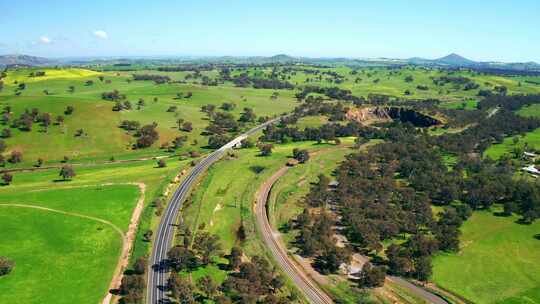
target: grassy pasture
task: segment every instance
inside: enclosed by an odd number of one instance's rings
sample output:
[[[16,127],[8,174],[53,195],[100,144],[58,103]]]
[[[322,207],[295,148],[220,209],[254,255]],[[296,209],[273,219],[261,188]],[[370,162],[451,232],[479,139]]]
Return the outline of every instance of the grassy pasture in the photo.
[[[14,260],[17,264],[12,273],[0,279],[0,303],[95,303],[100,301],[106,293],[114,269],[118,260],[122,243],[121,237],[111,224],[125,232],[134,206],[139,195],[138,190],[135,186],[123,186],[112,186],[46,190],[34,192],[19,192],[3,193],[0,197],[0,229],[4,234],[0,247],[0,252]],[[1,204],[11,203],[40,206],[71,214],[66,214],[37,209],[5,206]],[[111,226],[95,220],[77,216],[78,214],[110,221]]]
[[[540,230],[540,222],[538,221],[531,225],[522,225],[515,223],[518,217],[498,217],[489,212],[475,212],[471,218],[462,226],[461,249],[458,254],[441,254],[435,257],[433,262],[434,268],[433,281],[442,287],[458,294],[475,303],[487,304],[492,303],[540,303],[540,266],[538,262],[540,258],[540,241],[534,237]]]
[[[473,99],[472,99],[461,102],[459,101],[455,101],[447,102],[442,104],[441,107],[448,109],[458,109],[473,110],[477,108],[478,101]]]
[[[478,73],[465,71],[451,72],[434,69],[429,69],[410,67],[394,70],[379,67],[361,68],[357,69],[357,74],[352,74],[353,68],[345,67],[334,67],[332,68],[320,68],[319,71],[335,72],[344,77],[340,84],[330,81],[328,75],[322,75],[322,80],[318,80],[318,76],[297,71],[286,80],[295,85],[315,85],[325,87],[331,87],[335,86],[350,90],[354,95],[366,97],[370,94],[378,94],[389,95],[407,99],[422,99],[435,98],[444,101],[462,102],[476,97],[479,89],[492,89],[496,86],[507,86],[509,94],[520,93],[540,93],[540,85],[524,82],[524,79],[491,75],[482,75]],[[450,76],[466,76],[481,86],[475,90],[464,91],[462,87],[454,87],[451,83],[443,86],[438,86],[433,83],[433,77]],[[272,68],[250,68],[249,72],[251,76],[264,74],[268,75],[272,72]],[[314,71],[316,68],[308,66],[298,66],[296,67]],[[540,82],[540,77],[529,77],[528,80]],[[408,82],[404,81],[407,76],[412,76],[414,81]],[[418,89],[419,85],[428,86],[427,90]],[[409,91],[411,95],[406,95],[404,91]],[[237,71],[232,75],[241,73]]]
[[[0,94],[0,106],[12,106],[12,117],[17,117],[26,109],[36,108],[43,112],[50,112],[53,118],[61,114],[68,105],[75,106],[73,115],[66,115],[64,125],[51,125],[46,132],[36,123],[30,132],[12,129],[13,137],[6,139],[9,150],[19,150],[23,152],[24,165],[35,163],[38,157],[45,159],[45,163],[56,162],[66,156],[79,159],[107,159],[113,156],[118,158],[127,157],[135,158],[159,153],[160,143],[168,142],[180,135],[188,135],[188,142],[182,150],[199,150],[206,145],[206,139],[200,133],[208,124],[206,115],[200,111],[202,105],[213,104],[219,107],[223,102],[235,102],[237,106],[233,113],[237,118],[244,107],[254,108],[257,115],[264,116],[273,116],[291,110],[295,103],[292,91],[283,91],[276,100],[269,99],[274,90],[259,90],[248,88],[236,88],[231,86],[207,87],[194,84],[171,84],[157,85],[150,81],[126,81],[132,74],[124,73],[100,73],[84,70],[63,70],[45,69],[46,77],[28,77],[29,70],[9,71],[4,90]],[[131,146],[134,142],[134,137],[117,127],[122,120],[138,120],[143,124],[158,123],[159,140],[152,148],[132,151]],[[117,112],[112,111],[113,102],[101,100],[101,93],[116,89],[126,95],[133,105],[133,110]],[[176,122],[179,117],[192,122],[194,130],[189,133],[178,130]],[[14,96],[13,91],[16,86],[11,79],[27,83],[27,87],[20,96]],[[176,99],[176,93],[193,92],[193,98]],[[136,104],[139,98],[144,98],[146,105],[138,111]],[[177,106],[177,113],[166,112],[170,106]],[[84,129],[84,136],[75,136],[77,129]],[[95,83],[89,87],[85,85],[86,80],[91,80]],[[70,85],[75,87],[75,93],[67,92]],[[97,79],[97,74],[105,77],[104,83]],[[44,94],[43,90],[49,90],[49,95]],[[146,73],[157,73],[154,71],[142,71]],[[158,98],[157,102],[153,101],[154,97]]]

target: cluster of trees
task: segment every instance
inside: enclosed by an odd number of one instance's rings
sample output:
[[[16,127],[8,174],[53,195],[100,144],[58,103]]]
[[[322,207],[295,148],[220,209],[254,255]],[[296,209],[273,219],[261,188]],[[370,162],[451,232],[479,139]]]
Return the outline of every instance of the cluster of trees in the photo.
[[[30,72],[29,77],[42,77],[46,75],[46,72],[44,71],[36,71],[34,72]]]
[[[119,288],[118,293],[121,297],[120,303],[125,304],[137,304],[142,302],[144,298],[144,293],[146,286],[146,273],[148,266],[147,258],[143,256],[136,259],[132,267],[131,271],[126,272],[122,278],[120,289]]]
[[[438,77],[434,77],[432,80],[434,84],[440,86],[444,86],[445,84],[450,83],[460,85],[464,85],[472,82],[473,81],[469,78],[461,76],[442,76]]]
[[[135,148],[144,148],[149,147],[155,142],[159,139],[159,135],[156,129],[158,124],[154,122],[153,124],[145,125],[139,129],[137,131],[134,135],[137,139],[136,141]]]
[[[267,260],[258,256],[254,256],[251,261],[241,262],[242,251],[237,247],[233,247],[228,258],[230,271],[221,285],[217,283],[209,276],[202,276],[194,285],[189,279],[184,278],[177,274],[172,274],[168,282],[167,286],[171,293],[173,299],[179,303],[192,304],[202,302],[208,300],[221,304],[236,303],[287,303],[297,298],[294,294],[285,298],[281,290],[285,283],[285,279],[269,264]]]
[[[325,211],[316,212],[317,209],[307,208],[297,217],[295,228],[300,231],[296,239],[296,244],[300,249],[303,256],[315,257],[314,267],[320,272],[324,274],[337,273],[341,264],[350,262],[351,252],[345,248],[338,247],[334,238],[334,232],[332,228],[335,222],[332,216],[329,212]]]
[[[365,128],[356,122],[350,122],[346,125],[343,125],[335,123],[329,123],[317,128],[308,127],[301,131],[298,127],[287,127],[271,125],[267,126],[263,131],[263,134],[260,139],[264,141],[281,143],[285,143],[291,141],[302,141],[311,140],[319,142],[326,141],[334,141],[339,137],[344,137],[357,135]]]
[[[232,113],[225,111],[216,111],[216,105],[209,104],[201,107],[201,111],[205,112],[211,121],[205,130],[205,135],[210,135],[208,139],[208,146],[213,149],[219,148],[231,140],[234,134],[239,131],[241,126],[247,123],[254,122],[257,117],[253,110],[251,108],[245,107],[238,120],[237,121]],[[229,106],[225,107],[229,109]]]
[[[102,95],[102,99],[112,101],[116,101],[123,100],[127,97],[123,94],[122,94],[117,90],[112,90],[114,91],[107,92],[103,92]]]
[[[520,109],[525,106],[540,103],[540,95],[536,94],[529,95],[510,95],[512,96],[494,95],[490,96],[482,100],[478,104],[478,109],[488,109],[496,107],[501,107],[510,111],[515,111]]]
[[[139,129],[141,124],[140,123],[139,121],[131,120],[123,120],[120,125],[120,129],[121,128],[127,131],[134,131]]]
[[[334,99],[341,100],[350,101],[356,104],[360,104],[364,103],[364,99],[360,97],[354,96],[350,90],[343,89],[336,87],[329,87],[309,86],[305,86],[302,91],[295,95],[297,99],[302,100],[306,98],[309,94],[314,93],[325,95],[329,98]]]
[[[133,107],[130,101],[129,100],[125,100],[124,102],[117,100],[112,108],[112,111],[114,111],[131,110]]]
[[[246,73],[242,73],[242,74],[235,76],[232,81],[238,87],[247,87],[251,85],[253,88],[260,89],[294,89],[294,85],[286,81],[283,81],[276,78],[269,78],[271,79],[256,77],[252,77]]]
[[[448,133],[435,138],[436,143],[447,151],[458,154],[462,154],[466,153],[475,152],[481,153],[494,143],[501,143],[505,137],[521,134],[532,131],[540,126],[540,120],[536,118],[525,117],[519,116],[512,112],[505,109],[501,109],[494,115],[488,118],[480,119],[477,124],[468,128],[460,133],[452,134]]]
[[[155,82],[157,84],[161,84],[166,83],[170,81],[170,77],[165,75],[161,75],[143,74],[133,74],[133,80],[138,81],[146,81],[150,80]]]
[[[176,72],[197,71],[210,71],[214,69],[215,65],[209,63],[207,64],[186,64],[175,66],[168,66],[158,67],[157,69],[158,71],[169,72]]]
[[[183,232],[182,238],[183,243],[170,249],[168,253],[167,265],[164,267],[168,267],[176,271],[192,271],[200,267],[208,265],[211,263],[213,258],[222,255],[222,251],[219,236],[210,234],[207,232],[200,229],[199,230],[194,238],[190,230],[186,228]]]

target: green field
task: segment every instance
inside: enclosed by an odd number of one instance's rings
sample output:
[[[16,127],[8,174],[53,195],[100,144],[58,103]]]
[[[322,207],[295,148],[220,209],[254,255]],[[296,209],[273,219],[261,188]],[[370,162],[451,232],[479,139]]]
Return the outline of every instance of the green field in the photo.
[[[517,217],[498,217],[489,212],[482,212],[478,211],[462,226],[461,251],[457,254],[440,254],[433,261],[434,268],[433,281],[444,288],[458,294],[475,303],[483,304],[492,303],[540,303],[540,248],[540,241],[534,237],[540,232],[540,222],[536,221],[533,225],[521,225],[516,223]]]
[[[540,150],[540,128],[535,130],[524,134],[524,135],[515,137],[519,139],[518,144],[514,143],[514,137],[506,137],[501,144],[495,144],[491,146],[485,151],[485,155],[494,159],[498,159],[503,155],[512,153],[516,147],[520,147],[522,150],[527,144],[527,149]],[[540,117],[540,104],[533,104],[533,105],[524,107],[516,112],[520,115],[527,117]]]
[[[469,99],[471,100],[461,101],[453,101],[442,104],[442,107],[448,109],[458,109],[473,110],[477,108],[478,101],[473,99]]]
[[[12,303],[16,299],[21,303],[96,303],[104,297],[118,261],[119,253],[122,244],[118,229],[125,233],[140,191],[136,185],[127,183],[142,183],[146,186],[145,197],[145,208],[142,214],[132,256],[137,257],[148,253],[149,243],[142,241],[142,234],[156,223],[150,202],[162,193],[164,188],[188,161],[168,161],[167,168],[155,168],[155,160],[80,167],[74,167],[77,174],[73,180],[68,182],[57,182],[59,170],[55,169],[27,172],[15,172],[12,185],[0,187],[0,204],[24,204],[47,208],[70,213],[66,214],[40,209],[0,206],[0,231],[8,233],[0,245],[0,253],[13,259],[16,263],[15,269],[10,275],[0,278],[0,303]],[[106,224],[95,219],[111,222]],[[92,219],[80,217],[89,215]]]
[[[236,88],[232,86],[208,87],[191,83],[183,84],[178,83],[158,85],[151,81],[125,81],[131,77],[131,73],[101,73],[109,83],[99,81],[96,72],[84,70],[60,70],[44,69],[48,76],[31,78],[26,76],[30,70],[24,69],[8,73],[4,90],[0,92],[0,107],[11,106],[13,119],[17,117],[26,109],[37,108],[40,112],[49,112],[52,116],[53,120],[64,111],[69,104],[75,108],[73,115],[65,115],[65,122],[61,125],[51,125],[45,133],[44,128],[35,123],[31,131],[21,131],[12,128],[13,137],[6,139],[9,151],[14,150],[23,151],[23,165],[34,164],[38,158],[44,158],[45,164],[57,162],[66,156],[72,159],[81,160],[134,158],[162,154],[159,149],[162,143],[169,142],[179,135],[188,135],[188,141],[182,151],[199,150],[206,145],[207,141],[200,133],[208,124],[206,114],[200,111],[201,106],[212,103],[218,107],[224,102],[232,102],[238,105],[232,112],[237,118],[244,107],[253,107],[258,116],[273,116],[289,111],[294,107],[293,91],[283,91],[277,99],[269,99],[274,90],[260,90],[249,88]],[[133,150],[134,137],[118,127],[122,120],[136,120],[143,124],[158,123],[159,140],[151,148],[142,150]],[[112,111],[113,102],[101,100],[101,93],[115,90],[119,90],[133,105],[133,109],[119,112]],[[190,132],[179,131],[175,122],[180,118],[192,122],[194,131]],[[27,87],[20,96],[13,96],[14,80],[27,83]],[[176,99],[176,93],[193,92],[192,98]],[[143,97],[146,105],[137,111],[136,102]],[[167,112],[170,106],[177,106],[177,113]],[[81,127],[84,131],[84,136],[74,136]],[[148,73],[156,75],[156,71],[140,71],[139,74]],[[67,92],[70,85],[75,87],[75,93]],[[84,85],[89,79],[95,82],[90,86]],[[43,90],[49,90],[49,95],[44,94]],[[153,101],[154,97],[158,98],[157,102]]]
[[[126,185],[114,186],[90,187],[4,194],[0,198],[0,231],[4,233],[0,248],[0,252],[16,262],[16,268],[7,276],[0,278],[0,303],[97,303],[105,296],[120,254],[122,243],[120,232],[125,232],[139,193],[137,187]],[[4,204],[17,204],[43,207],[53,209],[49,210],[6,205]]]

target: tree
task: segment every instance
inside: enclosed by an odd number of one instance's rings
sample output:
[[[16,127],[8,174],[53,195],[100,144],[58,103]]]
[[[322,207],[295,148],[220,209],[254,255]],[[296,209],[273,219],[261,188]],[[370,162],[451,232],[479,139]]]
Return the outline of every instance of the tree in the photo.
[[[159,168],[163,168],[166,167],[166,163],[164,159],[159,159],[157,163]]]
[[[210,263],[212,257],[221,254],[221,245],[219,242],[219,236],[215,235],[212,235],[207,232],[199,232],[196,237],[193,246],[194,249],[200,254],[202,263],[206,265]]]
[[[240,122],[245,122],[243,123],[250,122],[254,122],[256,118],[256,116],[253,110],[253,109],[246,107],[243,110],[239,119]]]
[[[199,287],[205,294],[207,298],[212,299],[216,293],[218,289],[217,285],[209,275],[207,275],[202,277],[198,280],[197,284]]]
[[[172,274],[169,279],[167,285],[168,288],[171,292],[174,299],[181,304],[192,304],[196,303],[193,295],[194,291],[193,285],[186,279],[182,278],[176,274]]]
[[[307,150],[303,149],[294,148],[293,151],[293,158],[297,160],[301,163],[305,163],[308,159],[309,161],[309,154]]]
[[[218,149],[220,148],[229,142],[232,139],[228,136],[223,134],[216,134],[211,136],[210,136],[208,140],[208,146],[212,149]]]
[[[195,269],[198,265],[199,262],[193,251],[185,247],[181,246],[175,246],[169,250],[167,257],[168,257],[168,263],[175,271],[190,270]]]
[[[12,136],[11,129],[6,128],[2,130],[1,137],[4,138],[8,138]],[[0,143],[0,150],[2,149]]]
[[[7,145],[4,140],[0,140],[0,153],[2,153],[7,149]]]
[[[191,132],[193,130],[192,123],[190,122],[184,122],[182,125],[181,131],[182,130],[186,132]]]
[[[235,109],[236,108],[236,104],[232,103],[226,103],[226,102],[222,104],[220,108],[225,111],[231,111]]]
[[[62,125],[64,122],[64,117],[62,115],[58,115],[56,118],[56,122],[58,125]]]
[[[124,275],[121,282],[120,290],[119,290],[122,295],[126,295],[130,294],[135,295],[142,295],[142,293],[146,286],[146,281],[144,276],[142,275]]]
[[[70,165],[63,165],[59,173],[59,177],[60,176],[65,180],[71,179],[76,175],[74,170],[72,166]]]
[[[376,287],[380,287],[384,285],[385,276],[385,272],[382,267],[372,266],[370,262],[366,262],[363,266],[361,271],[359,275],[359,278],[358,282],[360,287],[372,288]]]
[[[261,156],[270,156],[272,153],[273,145],[271,144],[260,144],[259,147]]]
[[[0,276],[3,276],[9,274],[15,266],[15,263],[7,258],[7,257],[0,256]]]
[[[228,261],[230,269],[234,270],[238,268],[242,262],[242,256],[243,254],[241,248],[235,246],[235,247],[232,248],[231,251],[230,255],[228,257]]]
[[[151,240],[153,235],[153,231],[151,230],[147,230],[143,235],[143,240],[146,242],[150,242]],[[162,208],[161,201],[159,199],[155,201],[155,207],[158,209]]]
[[[246,138],[241,141],[241,147],[244,148],[251,148],[255,146],[255,145],[254,141],[249,138]]]
[[[12,174],[11,174],[7,172],[6,172],[2,175],[2,179],[4,183],[4,185],[8,185],[12,182],[13,178]]]
[[[14,164],[17,163],[21,162],[23,157],[22,156],[22,152],[14,150],[15,151],[12,151],[8,160],[9,162]]]
[[[136,147],[139,148],[143,148],[150,147],[153,143],[159,139],[159,135],[156,129],[157,125],[158,124],[153,124],[145,125],[138,131],[136,135],[138,138],[136,142]]]
[[[71,115],[74,111],[74,107],[72,106],[67,106],[64,112],[65,115]]]
[[[133,269],[136,274],[143,275],[146,271],[148,267],[148,263],[146,257],[142,256],[142,257],[137,258],[133,266]]]
[[[74,93],[75,91],[75,87],[72,85],[71,84],[68,88],[68,92],[70,93]]]
[[[51,120],[51,115],[48,113],[42,113],[40,117],[39,116],[39,120],[42,124],[42,126],[46,129],[50,126],[52,119]]]
[[[431,257],[429,256],[424,256],[417,259],[414,266],[415,268],[415,272],[414,274],[417,279],[421,281],[427,281],[431,275],[432,273],[432,268]]]

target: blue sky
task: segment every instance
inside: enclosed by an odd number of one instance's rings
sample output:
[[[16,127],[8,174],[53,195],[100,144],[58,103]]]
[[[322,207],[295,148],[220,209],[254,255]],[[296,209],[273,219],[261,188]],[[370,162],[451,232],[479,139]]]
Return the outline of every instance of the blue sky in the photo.
[[[114,0],[108,1],[0,0],[0,54],[17,53],[52,57],[85,56],[242,55],[272,55],[283,53],[298,56],[321,57],[382,57],[405,58],[416,56],[434,58],[454,52],[475,60],[524,61],[540,61],[540,0],[502,1],[441,0],[333,1],[305,0],[239,1],[232,0],[164,1]]]

